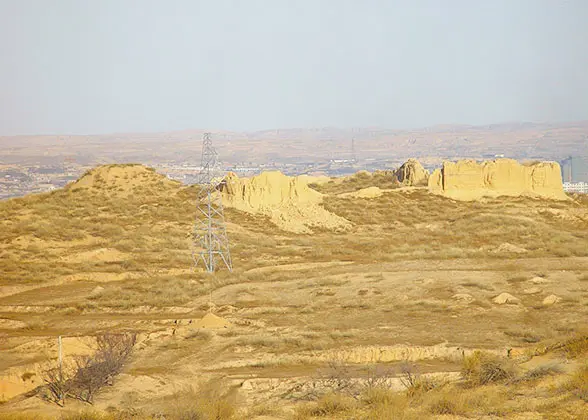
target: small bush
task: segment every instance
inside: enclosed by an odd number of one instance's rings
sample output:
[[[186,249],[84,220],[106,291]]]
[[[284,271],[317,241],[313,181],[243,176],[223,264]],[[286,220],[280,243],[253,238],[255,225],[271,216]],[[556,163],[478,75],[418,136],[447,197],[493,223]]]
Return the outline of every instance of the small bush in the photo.
[[[234,418],[236,410],[234,405],[223,392],[223,384],[214,379],[201,384],[198,392],[191,388],[175,393],[165,398],[167,407],[159,418],[163,418],[171,420],[229,420]]]
[[[198,400],[192,407],[179,410],[176,414],[169,417],[174,420],[229,420],[234,417],[235,409],[233,405],[226,400],[222,399],[220,400]]]
[[[478,351],[471,355],[465,358],[462,367],[462,377],[472,386],[479,386],[509,380],[514,378],[515,374],[513,365],[507,360],[496,356]]]
[[[256,405],[247,410],[247,414],[246,414],[245,418],[254,418],[262,416],[270,416],[275,414],[279,412],[279,408],[269,403],[262,404]]]
[[[364,391],[361,397],[361,401],[365,404],[369,406],[386,405],[390,404],[397,400],[398,394],[394,392],[384,388],[369,388]]]
[[[414,367],[406,363],[401,369],[400,381],[406,389],[406,394],[410,399],[421,395],[437,387],[438,383],[431,378],[420,376]]]
[[[443,395],[433,401],[429,406],[429,411],[434,414],[441,415],[453,415],[458,414],[458,408],[456,403],[452,397],[445,395]]]
[[[524,373],[517,381],[530,381],[543,378],[544,377],[563,373],[563,369],[559,364],[553,363],[549,363],[547,364],[541,365]]]
[[[565,386],[566,389],[571,391],[575,396],[588,403],[588,365],[585,365],[576,372],[570,380]]]
[[[562,349],[568,358],[577,358],[584,355],[588,353],[588,335],[586,336],[576,337],[569,340],[562,346]]]
[[[367,419],[390,420],[402,420],[414,417],[408,415],[409,402],[405,395],[393,392],[389,390],[380,388],[377,388],[366,391],[361,401],[366,406],[367,410],[366,417],[361,417]]]
[[[339,394],[327,394],[319,399],[317,402],[310,406],[306,406],[299,411],[299,414],[303,414],[307,416],[332,418],[333,416],[352,409],[356,403],[352,398]]]

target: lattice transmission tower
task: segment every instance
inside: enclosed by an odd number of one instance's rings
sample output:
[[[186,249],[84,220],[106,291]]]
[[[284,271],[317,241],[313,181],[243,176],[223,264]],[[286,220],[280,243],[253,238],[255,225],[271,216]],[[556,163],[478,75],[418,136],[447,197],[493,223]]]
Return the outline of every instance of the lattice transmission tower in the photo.
[[[193,246],[192,255],[195,266],[202,262],[206,271],[212,273],[220,266],[224,266],[232,272],[232,263],[227,233],[225,224],[221,193],[221,188],[224,178],[219,165],[215,148],[213,147],[210,133],[205,133],[203,137],[201,169],[196,181],[199,186],[197,201],[197,213],[193,236]]]

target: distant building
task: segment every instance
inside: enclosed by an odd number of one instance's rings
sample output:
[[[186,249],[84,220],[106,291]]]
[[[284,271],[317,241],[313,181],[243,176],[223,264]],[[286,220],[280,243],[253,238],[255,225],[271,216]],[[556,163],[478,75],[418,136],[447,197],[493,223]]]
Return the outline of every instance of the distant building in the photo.
[[[51,184],[38,184],[38,186],[37,186],[40,191],[44,191],[45,192],[56,190],[57,188],[55,185]]]
[[[562,179],[564,183],[588,183],[588,156],[571,156],[561,161]]]
[[[564,182],[563,185],[564,191],[572,193],[579,193],[588,194],[588,182],[575,182],[577,183]]]

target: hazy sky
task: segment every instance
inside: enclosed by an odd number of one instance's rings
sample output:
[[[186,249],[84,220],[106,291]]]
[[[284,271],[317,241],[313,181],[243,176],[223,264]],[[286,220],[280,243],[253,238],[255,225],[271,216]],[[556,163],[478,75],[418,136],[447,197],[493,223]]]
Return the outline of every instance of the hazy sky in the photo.
[[[53,133],[68,134],[175,130],[191,128],[248,130],[275,128],[334,126],[341,127],[374,126],[393,128],[421,127],[441,123],[464,123],[479,124],[517,120],[548,121],[588,119],[588,0],[211,0],[0,0],[0,135]]]

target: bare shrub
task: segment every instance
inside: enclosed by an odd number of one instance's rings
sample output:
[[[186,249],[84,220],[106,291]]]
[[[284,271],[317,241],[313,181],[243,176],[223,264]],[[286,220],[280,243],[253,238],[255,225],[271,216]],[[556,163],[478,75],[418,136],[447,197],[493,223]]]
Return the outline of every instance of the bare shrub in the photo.
[[[92,356],[80,356],[74,359],[75,364],[73,369],[68,369],[64,372],[57,368],[48,369],[44,375],[46,395],[47,399],[60,405],[65,405],[65,397],[71,397],[92,404],[95,394],[106,385],[111,385],[114,377],[120,373],[130,356],[136,342],[136,334],[131,333],[123,334],[105,334],[97,337],[97,350]]]
[[[418,372],[415,366],[406,363],[402,365],[401,370],[400,380],[402,384],[406,389],[407,396],[412,398],[427,392],[438,386],[437,382],[429,378],[421,376]]]
[[[353,395],[357,393],[357,384],[353,381],[352,374],[350,367],[338,361],[329,361],[327,369],[319,370],[319,379],[316,381],[318,386],[315,388],[322,389],[324,393],[328,392],[337,393],[345,393],[349,395]]]
[[[44,398],[61,406],[65,406],[65,396],[69,393],[71,386],[71,381],[64,377],[62,370],[58,368],[52,368],[44,372],[43,379],[45,386],[45,393]]]
[[[368,373],[367,377],[365,381],[362,385],[362,392],[368,392],[375,389],[390,389],[390,380],[394,375],[393,369],[384,366],[378,365],[373,366],[368,366]]]
[[[339,361],[331,360],[325,368],[318,369],[315,377],[308,382],[300,383],[291,388],[282,395],[285,398],[297,400],[316,401],[327,395],[332,394],[342,395],[358,400],[368,397],[372,392],[377,390],[388,391],[391,389],[391,378],[395,376],[395,370],[378,365],[368,366],[366,377],[361,377],[353,372],[351,367]]]
[[[73,378],[71,379],[72,385],[70,392],[77,398],[91,404],[95,393],[106,385],[111,385],[114,377],[121,372],[131,353],[136,342],[136,334],[105,334],[97,337],[97,342],[98,350],[94,355],[90,356],[80,357],[76,359],[77,370]]]
[[[476,351],[470,356],[464,358],[462,369],[462,376],[471,386],[479,386],[509,380],[515,377],[514,367],[508,360],[486,353]]]

